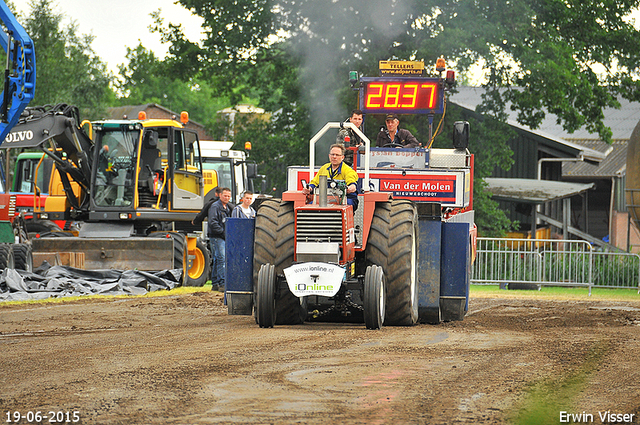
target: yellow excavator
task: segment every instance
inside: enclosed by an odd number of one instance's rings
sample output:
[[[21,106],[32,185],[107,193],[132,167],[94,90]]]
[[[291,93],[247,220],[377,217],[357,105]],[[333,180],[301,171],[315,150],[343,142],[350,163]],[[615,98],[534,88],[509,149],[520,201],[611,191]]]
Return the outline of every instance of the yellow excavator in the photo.
[[[143,114],[136,119],[79,122],[78,108],[64,104],[43,108],[27,108],[12,131],[29,135],[30,139],[22,142],[39,149],[56,163],[66,196],[49,196],[39,219],[72,219],[82,223],[78,234],[54,232],[42,235],[33,241],[34,264],[54,256],[56,261],[65,258],[73,259],[72,265],[93,269],[181,270],[181,283],[188,286],[202,286],[209,278],[210,254],[190,221],[203,206],[204,188],[198,133],[185,128],[189,115],[184,111],[179,119],[148,119]]]

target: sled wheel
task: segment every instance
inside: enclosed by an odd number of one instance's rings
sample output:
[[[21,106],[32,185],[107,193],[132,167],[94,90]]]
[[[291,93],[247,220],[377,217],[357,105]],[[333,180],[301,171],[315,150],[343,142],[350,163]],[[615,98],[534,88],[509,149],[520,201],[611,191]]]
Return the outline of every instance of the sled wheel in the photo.
[[[386,296],[385,292],[384,273],[382,267],[373,265],[366,268],[364,283],[364,314],[365,324],[367,329],[380,329],[383,325],[385,314],[385,302]]]
[[[269,263],[262,265],[258,274],[256,309],[256,314],[258,325],[262,328],[270,328],[274,326],[276,318],[275,305],[275,296],[276,282],[275,267]]]

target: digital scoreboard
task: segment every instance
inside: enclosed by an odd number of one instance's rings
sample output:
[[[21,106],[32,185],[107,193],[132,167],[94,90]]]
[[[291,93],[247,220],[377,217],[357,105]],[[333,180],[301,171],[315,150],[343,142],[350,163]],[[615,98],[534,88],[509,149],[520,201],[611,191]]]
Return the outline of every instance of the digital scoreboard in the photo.
[[[365,113],[429,114],[441,114],[443,110],[443,98],[444,92],[441,79],[437,78],[395,77],[385,77],[367,78],[360,78],[360,109]]]

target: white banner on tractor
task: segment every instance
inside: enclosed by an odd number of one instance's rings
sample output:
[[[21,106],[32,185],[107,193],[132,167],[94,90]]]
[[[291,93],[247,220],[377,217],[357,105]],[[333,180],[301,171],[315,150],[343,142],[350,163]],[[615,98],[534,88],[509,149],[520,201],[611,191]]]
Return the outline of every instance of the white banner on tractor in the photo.
[[[332,297],[338,292],[345,277],[345,270],[342,266],[327,263],[313,262],[307,262],[293,265],[283,270],[290,290],[295,296],[300,297],[315,295]]]

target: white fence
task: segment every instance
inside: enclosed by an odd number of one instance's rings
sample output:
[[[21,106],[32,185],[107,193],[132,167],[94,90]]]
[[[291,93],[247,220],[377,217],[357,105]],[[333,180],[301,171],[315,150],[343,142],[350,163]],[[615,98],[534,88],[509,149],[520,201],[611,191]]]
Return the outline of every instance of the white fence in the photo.
[[[471,284],[533,284],[555,286],[586,286],[591,293],[591,287],[640,288],[640,256],[636,254],[593,251],[592,245],[585,241],[548,239],[531,240],[508,238],[478,238],[476,259],[471,271]]]

